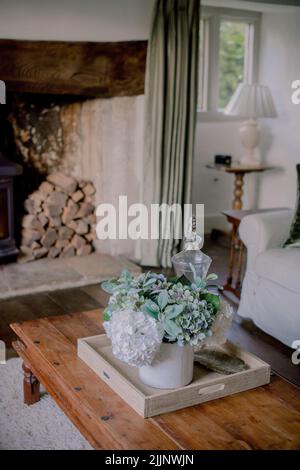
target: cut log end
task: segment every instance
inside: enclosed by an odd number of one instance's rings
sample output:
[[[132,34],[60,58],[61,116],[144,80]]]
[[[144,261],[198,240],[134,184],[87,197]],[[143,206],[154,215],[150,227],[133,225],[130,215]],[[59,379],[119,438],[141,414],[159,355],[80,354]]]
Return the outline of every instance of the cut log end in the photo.
[[[74,178],[61,172],[49,174],[46,180],[42,182],[38,189],[28,197],[24,203],[26,213],[22,221],[22,237],[20,250],[22,255],[21,263],[45,257],[52,259],[59,257],[83,256],[93,252],[93,242],[96,238],[95,227],[96,220],[94,203],[95,187],[91,182],[78,181]]]

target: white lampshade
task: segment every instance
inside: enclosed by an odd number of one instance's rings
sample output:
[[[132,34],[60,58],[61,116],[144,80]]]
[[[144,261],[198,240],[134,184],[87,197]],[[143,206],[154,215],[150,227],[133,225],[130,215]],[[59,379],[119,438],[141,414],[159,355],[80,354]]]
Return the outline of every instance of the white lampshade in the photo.
[[[255,84],[248,84],[240,83],[237,88],[226,107],[224,110],[224,114],[228,115],[237,116],[244,118],[267,118],[276,117],[277,115],[276,109],[269,88],[266,86]]]

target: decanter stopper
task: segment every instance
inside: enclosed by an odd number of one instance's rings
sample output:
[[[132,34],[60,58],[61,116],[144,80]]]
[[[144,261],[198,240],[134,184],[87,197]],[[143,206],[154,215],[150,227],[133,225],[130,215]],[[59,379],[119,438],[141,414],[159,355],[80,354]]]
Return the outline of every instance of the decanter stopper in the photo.
[[[188,229],[186,236],[184,240],[184,250],[201,250],[202,247],[204,242],[202,237],[196,232],[196,217],[194,216],[190,219]]]
[[[203,244],[203,238],[196,231],[196,219],[194,215],[190,222],[187,235],[184,240],[184,249],[172,257],[172,262],[177,276],[179,277],[184,276],[192,282],[194,281],[194,271],[196,272],[196,276],[202,278],[206,277],[207,273],[212,261],[212,259],[201,251]]]

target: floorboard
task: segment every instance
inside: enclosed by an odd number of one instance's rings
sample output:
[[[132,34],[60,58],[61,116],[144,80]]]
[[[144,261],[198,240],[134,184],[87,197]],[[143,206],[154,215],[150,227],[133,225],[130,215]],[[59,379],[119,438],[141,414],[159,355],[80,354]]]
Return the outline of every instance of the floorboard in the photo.
[[[49,298],[56,303],[59,307],[63,308],[66,313],[75,313],[83,311],[92,310],[101,307],[101,304],[96,300],[85,292],[80,288],[75,289],[60,290],[48,293]]]
[[[50,297],[47,293],[42,293],[40,294],[35,294],[21,297],[21,301],[23,305],[25,305],[31,309],[33,315],[38,318],[56,315],[63,315],[66,311],[63,306],[58,304],[52,299]]]
[[[91,297],[96,301],[98,302],[101,307],[106,307],[107,304],[109,299],[109,294],[108,294],[102,290],[98,283],[97,285],[92,285],[83,287],[81,290],[87,294]]]

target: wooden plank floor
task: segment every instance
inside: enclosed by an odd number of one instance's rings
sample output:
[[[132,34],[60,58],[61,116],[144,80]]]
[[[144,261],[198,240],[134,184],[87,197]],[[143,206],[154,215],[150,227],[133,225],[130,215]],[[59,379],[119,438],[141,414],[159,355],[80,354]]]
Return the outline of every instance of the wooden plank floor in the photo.
[[[0,337],[5,343],[8,349],[8,357],[15,355],[11,347],[11,343],[17,338],[9,327],[9,323],[24,321],[49,316],[51,317],[65,314],[74,313],[91,310],[105,306],[107,302],[107,296],[98,285],[84,287],[57,291],[17,297],[13,299],[4,300],[0,301]]]
[[[106,306],[108,297],[97,284],[80,288],[70,289],[32,295],[0,301],[0,338],[6,343],[8,350],[8,357],[15,354],[10,346],[15,336],[9,327],[10,323],[50,316],[54,316],[91,310]],[[292,350],[275,339],[269,336],[257,328],[251,321],[243,320],[236,316],[230,331],[230,340],[238,344],[245,349],[255,354],[270,364],[273,371],[300,388],[300,367],[292,364],[291,359]],[[205,250],[213,259],[211,271],[218,274],[220,283],[224,282],[226,275],[227,257],[228,251],[225,244],[206,242]],[[233,307],[237,309],[237,304],[232,303]]]

